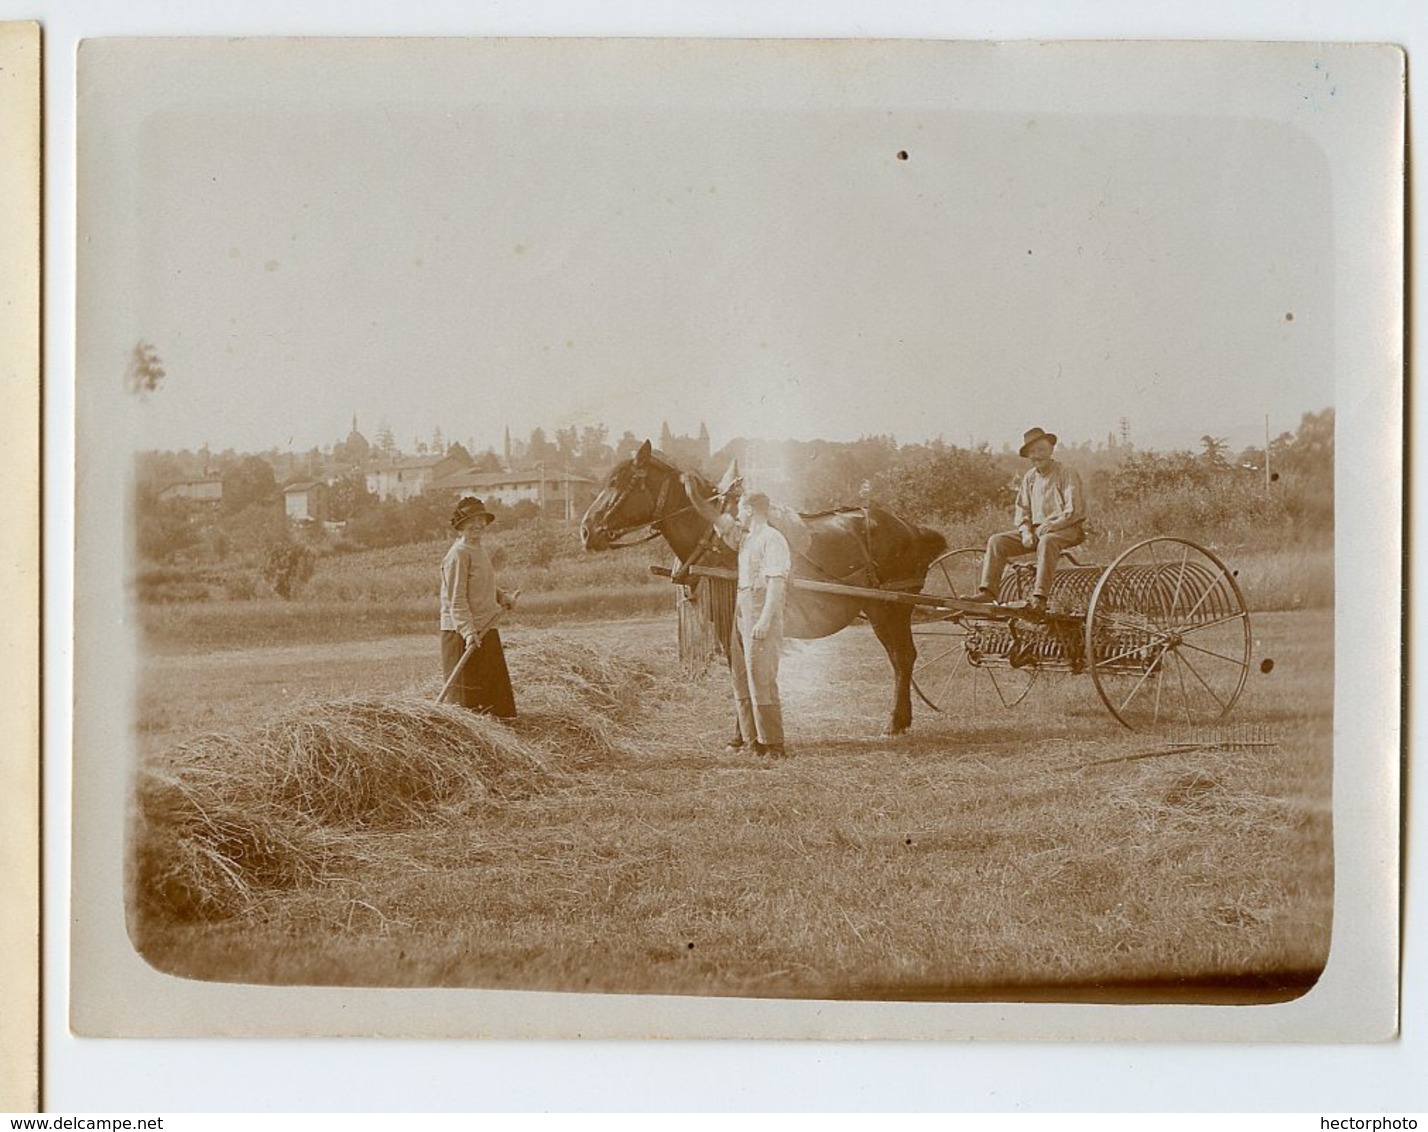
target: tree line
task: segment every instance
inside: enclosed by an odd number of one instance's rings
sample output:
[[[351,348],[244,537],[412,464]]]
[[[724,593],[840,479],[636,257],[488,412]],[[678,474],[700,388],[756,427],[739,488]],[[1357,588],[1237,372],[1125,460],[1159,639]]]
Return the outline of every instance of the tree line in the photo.
[[[349,467],[330,479],[327,498],[329,524],[295,525],[285,513],[280,472],[270,454],[203,453],[207,470],[222,484],[221,499],[213,503],[161,498],[162,489],[188,467],[193,453],[147,452],[138,457],[134,511],[136,548],[141,562],[153,567],[243,566],[260,572],[277,593],[296,589],[320,555],[441,539],[449,533],[450,497],[428,493],[401,502],[377,500],[359,467]],[[1212,542],[1273,538],[1280,541],[1328,538],[1333,526],[1334,410],[1305,414],[1297,429],[1274,438],[1268,452],[1272,481],[1266,484],[1263,449],[1248,449],[1232,457],[1219,437],[1204,436],[1199,451],[1146,452],[1127,445],[1063,445],[1057,455],[1080,471],[1091,498],[1093,531],[1108,542],[1173,533]],[[1009,519],[1017,481],[1027,465],[1012,452],[952,445],[940,440],[899,445],[892,436],[868,436],[852,442],[736,440],[702,458],[703,447],[685,445],[682,463],[716,480],[735,462],[742,468],[775,460],[790,496],[780,501],[807,511],[857,505],[869,498],[909,520],[972,536]],[[574,465],[597,481],[641,442],[628,432],[613,446],[601,425],[588,431],[559,430],[578,458],[588,442],[590,462]],[[491,504],[504,526],[544,522],[534,502],[509,507]],[[528,440],[522,453],[539,455],[545,450]],[[559,441],[551,464],[564,460]]]

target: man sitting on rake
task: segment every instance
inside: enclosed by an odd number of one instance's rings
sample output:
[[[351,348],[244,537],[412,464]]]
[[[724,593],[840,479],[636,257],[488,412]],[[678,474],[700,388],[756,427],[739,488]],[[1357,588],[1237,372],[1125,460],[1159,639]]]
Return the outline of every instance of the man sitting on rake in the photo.
[[[1035,612],[1045,612],[1057,561],[1062,552],[1083,542],[1086,501],[1079,474],[1053,458],[1058,437],[1036,426],[1025,433],[1019,455],[1033,463],[1019,484],[1014,513],[1015,530],[994,533],[987,542],[979,591],[967,600],[982,603],[995,603],[1008,560],[1035,553],[1036,572],[1030,607]]]

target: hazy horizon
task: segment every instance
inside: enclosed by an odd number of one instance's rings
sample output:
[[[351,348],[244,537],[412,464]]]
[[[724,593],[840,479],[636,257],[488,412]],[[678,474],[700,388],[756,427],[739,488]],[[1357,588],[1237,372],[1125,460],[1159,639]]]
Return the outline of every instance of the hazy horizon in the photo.
[[[1335,401],[1334,215],[1331,180],[1321,148],[1299,127],[1259,118],[1141,112],[1129,103],[1091,113],[1029,112],[867,100],[846,90],[847,73],[823,55],[808,56],[807,93],[770,95],[758,66],[726,100],[719,67],[641,76],[642,90],[625,91],[617,51],[552,70],[514,68],[494,80],[433,66],[434,77],[371,70],[359,96],[343,92],[343,69],[322,54],[252,75],[219,45],[169,60],[170,94],[134,126],[131,211],[118,219],[136,251],[123,311],[111,311],[108,353],[117,376],[136,341],[152,342],[169,376],[134,419],[143,447],[305,450],[345,436],[354,412],[368,438],[384,423],[404,448],[433,429],[501,451],[502,435],[596,424],[656,437],[664,420],[680,435],[707,424],[716,448],[736,436],[845,441],[871,434],[1002,447],[1034,424],[1094,444],[1128,420],[1132,441],[1149,449],[1195,448],[1207,432],[1239,450],[1285,431]]]

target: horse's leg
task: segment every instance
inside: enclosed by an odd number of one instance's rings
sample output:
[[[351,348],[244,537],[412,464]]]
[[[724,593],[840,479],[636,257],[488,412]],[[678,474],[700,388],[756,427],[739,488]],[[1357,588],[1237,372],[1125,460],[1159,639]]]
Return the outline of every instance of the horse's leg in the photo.
[[[892,712],[886,731],[890,735],[897,735],[907,730],[912,724],[911,680],[916,651],[911,628],[912,606],[885,602],[870,602],[865,611],[878,639],[885,649],[894,673],[894,699]]]

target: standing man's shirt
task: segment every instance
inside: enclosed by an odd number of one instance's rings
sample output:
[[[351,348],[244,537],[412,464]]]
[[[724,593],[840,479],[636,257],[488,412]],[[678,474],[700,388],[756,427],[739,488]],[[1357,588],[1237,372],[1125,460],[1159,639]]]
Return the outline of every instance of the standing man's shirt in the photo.
[[[745,532],[731,516],[721,516],[717,525],[721,536],[729,545],[738,551],[738,586],[740,590],[766,588],[770,578],[787,578],[791,571],[791,552],[786,538],[770,524],[755,532]]]
[[[1015,510],[1015,527],[1022,528],[1028,525],[1041,534],[1042,524],[1050,524],[1052,531],[1064,529],[1083,522],[1086,517],[1086,504],[1080,476],[1072,469],[1055,460],[1044,473],[1032,468],[1023,475],[1018,491]]]

